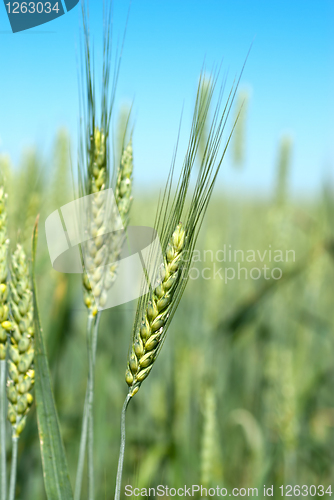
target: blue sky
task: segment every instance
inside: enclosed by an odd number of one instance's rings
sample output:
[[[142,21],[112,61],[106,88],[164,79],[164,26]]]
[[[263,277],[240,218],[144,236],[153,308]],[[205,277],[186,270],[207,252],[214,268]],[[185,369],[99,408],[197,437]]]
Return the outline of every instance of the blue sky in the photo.
[[[248,88],[251,95],[247,120],[246,164],[241,172],[231,166],[231,154],[227,156],[220,180],[229,189],[245,192],[271,192],[275,177],[278,144],[283,133],[290,133],[294,140],[293,161],[290,179],[292,191],[302,193],[319,189],[327,172],[334,170],[334,101],[333,97],[334,1],[285,0],[132,0],[115,109],[124,102],[134,102],[135,131],[134,136],[135,174],[137,183],[162,182],[169,167],[177,135],[182,108],[183,120],[179,156],[180,163],[185,149],[198,78],[204,61],[209,69],[223,60],[223,71],[228,70],[230,83],[240,71],[252,41],[253,45],[241,82],[241,88]],[[22,33],[12,34],[3,3],[0,3],[0,152],[9,153],[16,163],[25,147],[37,145],[46,155],[50,154],[52,141],[58,128],[65,125],[72,137],[74,150],[78,120],[78,88],[77,83],[80,30],[80,11],[78,7],[57,20]],[[94,38],[97,66],[101,55],[102,0],[91,2],[91,30]],[[114,42],[121,38],[129,4],[127,0],[114,0]]]

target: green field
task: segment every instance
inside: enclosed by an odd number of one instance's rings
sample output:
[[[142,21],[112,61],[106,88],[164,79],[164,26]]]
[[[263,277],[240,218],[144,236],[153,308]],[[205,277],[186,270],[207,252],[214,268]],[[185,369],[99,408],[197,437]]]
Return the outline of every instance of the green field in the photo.
[[[325,492],[334,478],[334,407],[333,403],[334,369],[333,287],[334,277],[334,200],[329,188],[316,198],[293,199],[286,194],[290,164],[281,167],[271,198],[234,196],[220,188],[216,190],[206,216],[197,245],[190,280],[170,328],[164,348],[149,377],[129,407],[127,414],[127,439],[123,484],[147,488],[165,485],[176,488],[194,485],[225,489],[257,487],[261,498],[264,485],[273,486],[275,498],[280,498],[280,485],[324,485]],[[67,134],[60,131],[50,158],[42,158],[36,150],[23,155],[20,166],[11,166],[8,158],[1,158],[1,167],[8,193],[10,244],[22,243],[30,256],[32,228],[37,214],[41,214],[36,276],[41,319],[46,341],[56,403],[73,485],[75,478],[87,377],[87,360],[85,330],[87,312],[83,303],[81,275],[59,273],[52,269],[44,235],[45,217],[71,199],[72,194]],[[127,390],[124,375],[136,304],[131,302],[103,312],[98,341],[94,404],[96,499],[113,498],[120,440],[120,412]],[[35,409],[34,405],[19,442],[17,500],[45,499]],[[157,191],[141,193],[136,187],[137,170],[134,150],[134,198],[130,221],[132,225],[153,225],[157,202]],[[8,467],[10,462],[10,435],[8,422]],[[304,489],[304,495],[310,498],[314,491]]]

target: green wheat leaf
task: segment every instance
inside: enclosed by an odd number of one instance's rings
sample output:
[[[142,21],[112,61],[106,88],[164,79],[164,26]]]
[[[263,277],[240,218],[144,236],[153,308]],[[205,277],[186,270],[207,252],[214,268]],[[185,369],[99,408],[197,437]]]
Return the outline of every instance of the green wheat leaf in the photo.
[[[40,320],[37,299],[35,277],[35,262],[38,231],[38,218],[35,224],[32,243],[33,275],[34,322],[35,326],[35,389],[37,412],[39,434],[45,487],[48,500],[69,500],[73,499],[73,495],[69,477],[67,462],[59,425],[52,389],[48,363],[42,329],[40,324]]]

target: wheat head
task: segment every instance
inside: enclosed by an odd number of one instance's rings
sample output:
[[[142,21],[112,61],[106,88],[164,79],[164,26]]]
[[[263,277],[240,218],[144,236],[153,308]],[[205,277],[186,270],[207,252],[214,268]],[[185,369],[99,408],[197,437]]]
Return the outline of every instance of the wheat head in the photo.
[[[9,316],[8,295],[9,290],[7,281],[8,275],[8,251],[7,224],[6,195],[3,187],[0,187],[0,360],[6,359],[7,343],[7,338],[11,325],[8,320]]]
[[[34,384],[34,342],[33,309],[32,295],[29,270],[26,255],[21,245],[17,245],[11,260],[10,304],[11,308],[11,320],[10,343],[8,349],[9,354],[7,388],[7,396],[9,401],[8,414],[8,418],[12,426],[14,435],[19,436],[24,428],[26,420],[26,416],[33,402],[33,398],[31,391]]]
[[[150,299],[144,312],[141,326],[135,335],[132,350],[129,357],[126,373],[126,381],[130,388],[130,395],[133,396],[138,390],[143,380],[147,377],[151,370],[157,355],[160,341],[163,339],[164,327],[168,318],[168,308],[172,301],[174,292],[181,275],[180,268],[182,264],[183,250],[185,238],[185,232],[180,222],[173,233],[164,256],[164,262],[160,268],[158,278],[161,282],[151,295]]]
[[[231,137],[231,133],[219,159],[217,159],[224,129],[237,87],[232,88],[222,114],[220,110],[223,91],[220,92],[213,120],[209,127],[204,147],[202,143],[204,130],[207,125],[207,118],[216,82],[215,77],[207,78],[202,75],[199,82],[191,132],[188,147],[175,194],[172,197],[172,179],[174,167],[173,163],[157,218],[156,229],[160,236],[163,259],[163,263],[157,271],[156,281],[157,285],[143,298],[139,299],[127,364],[125,378],[129,388],[129,398],[137,393],[142,382],[147,378],[160,351],[169,326],[180,300],[188,280],[188,273],[194,248],[198,235],[228,143]],[[192,194],[188,196],[191,175],[197,156],[200,156],[200,164]],[[205,92],[203,91],[205,79]]]
[[[86,222],[88,228],[90,239],[85,257],[85,271],[83,275],[83,282],[85,290],[84,301],[91,314],[95,317],[99,306],[103,307],[106,303],[106,292],[112,285],[116,278],[117,264],[124,240],[125,230],[128,224],[128,219],[131,202],[133,160],[131,140],[123,152],[118,171],[115,193],[116,206],[109,207],[103,192],[106,188],[107,166],[105,135],[100,129],[95,127],[93,155],[94,159],[91,170],[89,192],[94,194],[93,199]],[[105,235],[105,223],[106,217],[111,218],[116,221],[118,213],[122,220],[124,230]],[[110,213],[105,212],[110,209]],[[110,265],[103,269],[108,264]]]

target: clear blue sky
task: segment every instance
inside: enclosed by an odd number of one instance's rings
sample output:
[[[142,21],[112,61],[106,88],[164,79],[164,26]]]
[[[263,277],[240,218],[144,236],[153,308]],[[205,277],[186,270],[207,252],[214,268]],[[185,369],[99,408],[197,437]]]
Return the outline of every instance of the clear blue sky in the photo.
[[[223,61],[223,68],[229,70],[229,82],[239,73],[250,45],[255,40],[240,84],[251,91],[247,129],[246,165],[241,173],[232,168],[229,154],[221,176],[222,182],[231,189],[269,192],[274,182],[278,143],[283,132],[292,133],[294,146],[291,186],[297,193],[320,187],[326,171],[334,170],[334,76],[334,0],[261,0],[132,0],[116,104],[134,101],[135,132],[134,145],[136,176],[138,182],[157,181],[161,183],[169,166],[176,140],[181,111],[184,105],[183,133],[180,150],[180,161],[185,144],[197,82],[205,58],[208,68]],[[78,120],[77,62],[79,53],[80,11],[78,7],[55,21],[25,32],[12,34],[3,3],[0,3],[0,152],[8,152],[16,163],[24,147],[37,144],[47,156],[57,128],[66,126],[75,142]],[[101,50],[102,0],[91,0],[91,23],[98,63]],[[114,0],[114,42],[122,36],[129,3],[125,0]]]

